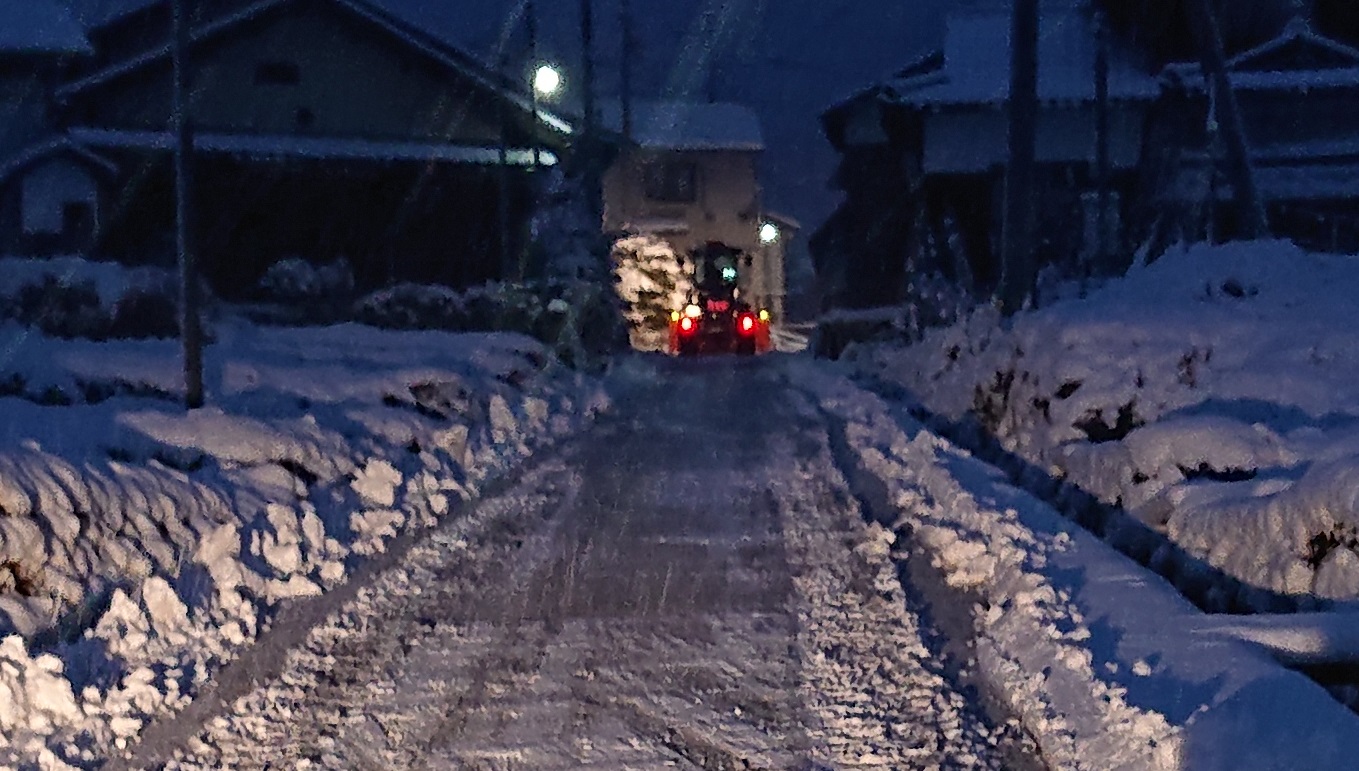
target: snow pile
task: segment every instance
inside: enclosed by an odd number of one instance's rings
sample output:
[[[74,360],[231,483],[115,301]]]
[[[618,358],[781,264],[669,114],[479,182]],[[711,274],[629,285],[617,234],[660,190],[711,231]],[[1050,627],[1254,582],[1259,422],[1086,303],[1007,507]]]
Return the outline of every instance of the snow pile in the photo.
[[[963,695],[941,675],[942,668],[922,639],[922,621],[909,607],[890,556],[896,536],[876,523],[866,526],[857,507],[817,505],[829,498],[853,500],[840,482],[828,490],[810,486],[819,484],[819,474],[803,461],[795,478],[810,487],[801,495],[784,498],[779,511],[793,583],[798,626],[798,656],[802,669],[801,697],[825,733],[825,756],[816,758],[827,767],[935,768],[944,759],[966,763],[968,768],[994,768],[1000,733],[989,730]],[[817,464],[831,465],[828,459],[818,457]]]
[[[110,748],[125,746],[154,715],[182,707],[211,673],[254,639],[285,600],[319,594],[344,581],[354,567],[406,529],[431,526],[546,441],[566,435],[607,405],[594,382],[557,365],[542,345],[519,335],[384,331],[352,325],[304,329],[263,329],[233,320],[217,327],[218,341],[206,351],[209,407],[187,413],[177,404],[182,388],[177,345],[171,341],[59,341],[5,326],[0,381],[8,383],[0,445],[0,627],[0,697],[0,767],[50,754],[43,768],[93,767]]]
[[[1204,571],[1227,576],[1205,599],[1214,609],[1264,609],[1314,604],[1317,598],[1359,599],[1359,501],[1354,493],[1359,460],[1359,305],[1359,265],[1352,257],[1310,254],[1284,242],[1261,242],[1175,251],[1088,295],[1018,316],[1007,330],[985,311],[952,327],[928,332],[920,343],[905,348],[883,346],[857,354],[861,373],[905,390],[934,412],[954,421],[974,421],[1042,475],[1050,474],[1132,514],[1132,524],[1102,523],[1106,536],[1184,583],[1202,582]],[[1163,539],[1137,536],[1138,529],[1163,534]]]
[[[919,543],[952,585],[977,596],[978,668],[1038,743],[1050,767],[1078,769],[1154,769],[1198,771],[1202,769],[1348,768],[1359,751],[1359,727],[1354,716],[1304,676],[1279,667],[1264,652],[1233,640],[1197,635],[1191,630],[1204,617],[1176,592],[1034,498],[1006,484],[997,470],[976,460],[905,415],[894,415],[883,401],[809,364],[792,370],[796,382],[814,394],[843,431],[840,440],[858,490],[874,490],[870,502],[877,517]]]
[[[344,257],[329,264],[317,266],[302,258],[294,257],[281,260],[271,265],[261,279],[259,288],[265,296],[272,300],[287,302],[316,302],[330,300],[345,301],[354,291],[354,278],[352,268]]]

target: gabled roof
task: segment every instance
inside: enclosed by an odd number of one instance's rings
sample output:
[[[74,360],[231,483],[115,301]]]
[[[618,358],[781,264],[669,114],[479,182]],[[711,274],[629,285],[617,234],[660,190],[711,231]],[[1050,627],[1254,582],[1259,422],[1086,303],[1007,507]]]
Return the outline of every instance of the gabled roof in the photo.
[[[1008,99],[1010,82],[1010,37],[1012,21],[1009,9],[984,4],[979,8],[948,15],[943,67],[934,73],[939,82],[931,85],[920,76],[904,84],[896,103],[919,106],[998,104]],[[1040,21],[1038,96],[1043,101],[1092,101],[1095,95],[1094,70],[1096,43],[1093,24],[1086,10],[1073,2],[1046,7]],[[1109,94],[1115,100],[1151,100],[1159,91],[1155,78],[1138,67],[1129,51],[1114,44],[1109,53]]]
[[[632,138],[640,147],[673,150],[725,150],[758,151],[763,149],[763,138],[758,118],[752,110],[742,105],[730,103],[639,100],[633,103]],[[622,132],[622,109],[619,101],[604,103],[600,112],[601,124],[611,132]]]
[[[83,29],[67,12],[65,8],[53,0],[0,0],[0,54],[89,54],[92,50]]]
[[[114,173],[117,168],[116,164],[68,135],[62,134],[49,137],[26,148],[6,159],[0,159],[0,184],[4,183],[12,175],[48,158],[64,154],[74,157],[86,164],[107,173]]]
[[[480,86],[495,93],[526,112],[534,110],[540,122],[558,134],[574,134],[574,128],[568,121],[540,104],[536,110],[526,88],[483,65],[471,56],[442,40],[397,18],[382,8],[378,0],[328,0],[334,4],[365,20],[442,65],[458,72]],[[172,49],[168,42],[164,45],[99,70],[58,89],[55,95],[62,100],[103,83],[122,77],[169,58]],[[191,39],[195,43],[220,36],[268,11],[297,0],[256,0],[196,28]],[[123,5],[114,6],[122,16],[165,0],[111,0]],[[91,10],[91,18],[118,18],[94,14]],[[98,0],[82,0],[91,4]]]
[[[1315,88],[1359,87],[1359,50],[1316,33],[1301,16],[1288,24],[1282,33],[1274,39],[1239,54],[1228,61],[1227,66],[1233,87],[1244,90],[1279,91]],[[1183,62],[1167,66],[1162,74],[1169,82],[1197,90],[1205,88],[1199,62]]]

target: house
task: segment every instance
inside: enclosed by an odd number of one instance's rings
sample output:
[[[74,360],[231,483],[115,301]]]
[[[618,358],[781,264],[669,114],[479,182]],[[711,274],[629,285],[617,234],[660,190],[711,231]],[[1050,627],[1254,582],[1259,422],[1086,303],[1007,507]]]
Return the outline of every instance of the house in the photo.
[[[51,117],[50,90],[66,68],[93,52],[83,30],[55,0],[0,0],[0,250],[11,250],[24,241],[60,248],[65,234],[90,229],[93,191],[77,181],[87,176],[80,168],[85,164],[100,164],[98,157],[61,143],[36,153],[32,149],[46,138]],[[21,175],[25,177],[23,184],[6,185]]]
[[[831,107],[822,117],[826,135],[842,157],[835,181],[846,201],[812,237],[811,248],[823,289],[831,304],[863,307],[898,302],[919,276],[936,275],[978,297],[991,292],[1000,276],[998,243],[1006,151],[1011,12],[1009,3],[982,0],[961,4],[947,16],[944,45],[888,78]],[[1108,177],[1111,188],[1105,238],[1117,238],[1139,166],[1145,121],[1160,91],[1155,77],[1146,71],[1134,51],[1111,40],[1108,49],[1108,100],[1098,103],[1095,70],[1098,36],[1086,1],[1056,0],[1043,3],[1039,50],[1037,147],[1041,261],[1089,259],[1097,240],[1093,228],[1097,203],[1092,194],[1100,156],[1097,131],[1101,109],[1107,118]]]
[[[751,260],[738,277],[740,290],[751,304],[770,309],[777,319],[782,314],[786,292],[784,265],[786,245],[796,231],[795,223],[769,215],[763,208],[756,164],[764,146],[759,120],[749,108],[729,102],[637,101],[631,108],[630,125],[625,133],[621,104],[604,104],[602,125],[624,136],[618,155],[603,176],[604,226],[606,232],[651,235],[667,241],[681,256],[712,241],[743,251]]]
[[[1273,233],[1317,250],[1359,252],[1359,50],[1317,33],[1304,17],[1296,17],[1274,39],[1235,55],[1226,64],[1236,94],[1257,183]],[[1167,90],[1153,122],[1147,165],[1158,172],[1157,205],[1167,214],[1172,237],[1198,239],[1231,236],[1231,189],[1222,178],[1222,144],[1208,115],[1210,98],[1200,67],[1195,62],[1168,66],[1163,77]]]
[[[568,161],[574,129],[570,122],[532,102],[525,85],[496,73],[444,40],[389,13],[382,0],[202,0],[193,21],[190,50],[195,161],[194,197],[200,266],[214,287],[229,298],[248,294],[269,265],[291,255],[321,261],[344,257],[354,266],[357,285],[366,289],[396,281],[438,282],[460,287],[512,274],[528,248],[528,212],[534,200],[533,168]],[[169,2],[75,0],[90,28],[95,53],[51,92],[55,107],[47,137],[25,149],[0,193],[29,184],[50,159],[64,158],[72,186],[99,193],[88,253],[130,262],[169,261],[174,253]],[[509,213],[502,228],[501,203]]]

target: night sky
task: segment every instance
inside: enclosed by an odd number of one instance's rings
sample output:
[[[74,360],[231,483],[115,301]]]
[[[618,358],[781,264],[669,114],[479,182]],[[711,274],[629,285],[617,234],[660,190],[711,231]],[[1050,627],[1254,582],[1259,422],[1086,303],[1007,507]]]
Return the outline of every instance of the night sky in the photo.
[[[948,0],[633,0],[638,54],[634,78],[637,96],[706,99],[710,91],[716,99],[743,102],[756,109],[762,121],[767,145],[763,166],[766,206],[800,220],[809,231],[833,209],[838,195],[826,187],[836,158],[820,132],[819,113],[830,104],[898,68],[927,48],[942,42],[942,21],[938,8]],[[465,25],[466,45],[483,57],[493,52],[505,28],[521,18],[522,0],[463,0],[457,3],[437,3],[433,0],[386,0],[420,5],[423,13],[450,15],[443,23]],[[541,52],[574,70],[580,60],[578,0],[538,0]],[[619,25],[618,0],[595,0],[600,92],[605,99],[617,95]],[[711,80],[707,74],[709,65],[716,71]]]

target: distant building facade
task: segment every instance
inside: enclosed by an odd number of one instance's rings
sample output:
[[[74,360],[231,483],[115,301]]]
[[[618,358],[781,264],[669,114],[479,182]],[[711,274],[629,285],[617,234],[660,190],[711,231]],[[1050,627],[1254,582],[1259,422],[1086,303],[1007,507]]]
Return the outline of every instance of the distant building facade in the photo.
[[[764,212],[757,163],[764,146],[759,120],[748,108],[730,103],[639,101],[632,108],[630,135],[625,137],[620,104],[605,105],[604,125],[621,136],[620,152],[603,177],[604,225],[606,232],[651,235],[665,240],[682,256],[711,241],[738,249],[751,257],[737,279],[742,292],[750,303],[770,309],[778,318],[783,313],[786,290],[784,266],[786,246],[797,230],[786,220]]]
[[[490,70],[446,41],[396,20],[373,0],[212,0],[194,4],[191,114],[195,131],[195,227],[204,274],[227,297],[247,295],[270,265],[289,256],[325,262],[342,257],[351,262],[360,288],[411,280],[460,286],[513,275],[529,245],[529,215],[534,204],[533,164],[558,164],[569,156],[573,127],[566,119],[533,105],[524,85]],[[63,248],[129,262],[164,262],[174,254],[169,2],[141,2],[88,32],[96,46],[84,62],[49,90],[46,133],[0,158],[0,199],[21,222],[55,223],[58,209],[79,233],[56,245],[24,237],[24,230],[0,219],[0,243],[9,251],[40,253]],[[91,200],[90,215],[68,205],[75,195]],[[36,189],[63,200],[42,201],[28,194]]]
[[[909,300],[921,287],[942,281],[977,299],[990,295],[998,281],[1007,124],[1005,108],[1009,79],[1009,4],[978,0],[960,5],[947,18],[945,46],[827,110],[822,117],[825,133],[841,157],[835,183],[844,193],[844,202],[810,239],[823,295],[836,307],[865,307]],[[1045,4],[1040,36],[1037,205],[1039,266],[1068,277],[1118,272],[1139,245],[1161,248],[1172,240],[1228,237],[1232,232],[1230,189],[1222,180],[1222,146],[1209,113],[1211,102],[1197,63],[1160,65],[1127,34],[1105,34],[1107,100],[1098,100],[1096,57],[1101,45],[1092,0],[1054,0]],[[1359,101],[1359,51],[1326,38],[1296,20],[1271,41],[1233,56],[1228,63],[1274,232],[1318,248],[1359,249]],[[1101,114],[1106,128],[1101,155]]]

